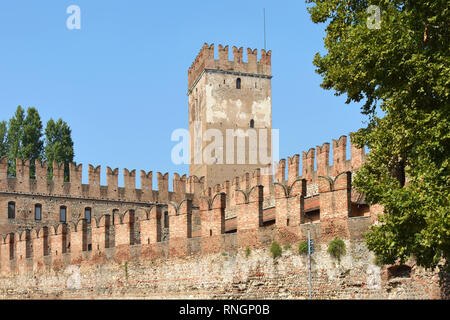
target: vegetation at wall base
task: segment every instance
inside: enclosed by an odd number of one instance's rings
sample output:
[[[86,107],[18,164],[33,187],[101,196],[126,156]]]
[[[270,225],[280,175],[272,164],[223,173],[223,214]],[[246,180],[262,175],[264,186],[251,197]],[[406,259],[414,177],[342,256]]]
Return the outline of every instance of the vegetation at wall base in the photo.
[[[308,245],[307,241],[303,241],[299,243],[298,248],[298,253],[301,255],[307,255],[308,253]]]
[[[282,249],[278,243],[274,241],[271,246],[270,251],[272,255],[273,259],[275,259],[281,256],[282,254]]]
[[[332,257],[338,260],[339,264],[341,260],[341,259],[346,253],[346,247],[345,242],[341,239],[340,239],[336,237],[334,239],[329,242],[327,251],[330,255]]]

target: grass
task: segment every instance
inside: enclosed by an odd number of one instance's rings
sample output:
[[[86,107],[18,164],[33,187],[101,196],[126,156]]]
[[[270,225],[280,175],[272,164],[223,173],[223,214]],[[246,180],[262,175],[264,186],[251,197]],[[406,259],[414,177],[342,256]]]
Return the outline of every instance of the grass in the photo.
[[[298,253],[301,255],[307,255],[308,253],[308,245],[307,241],[303,241],[299,243],[298,248]]]
[[[336,238],[330,241],[328,245],[328,249],[327,251],[333,258],[337,259],[340,264],[341,258],[342,256],[346,254],[346,246],[343,240],[340,239],[336,237]]]
[[[273,242],[271,247],[270,250],[270,251],[272,255],[273,259],[275,259],[281,256],[282,254],[282,249],[278,243],[277,242]]]

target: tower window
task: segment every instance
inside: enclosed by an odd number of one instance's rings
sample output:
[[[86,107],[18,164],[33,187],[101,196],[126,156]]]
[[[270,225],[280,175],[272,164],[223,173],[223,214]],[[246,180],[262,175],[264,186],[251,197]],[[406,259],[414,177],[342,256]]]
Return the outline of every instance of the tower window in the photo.
[[[8,205],[8,219],[15,219],[15,202],[9,202]]]
[[[88,224],[91,223],[91,208],[85,208],[85,218]]]
[[[250,122],[250,128],[254,128],[254,119],[251,119]]]
[[[67,216],[67,208],[65,206],[61,206],[60,209],[60,222],[66,222]]]
[[[236,83],[236,87],[237,89],[241,89],[241,78],[237,78]]]
[[[36,204],[35,207],[35,220],[41,220],[42,218],[42,206],[40,204]]]

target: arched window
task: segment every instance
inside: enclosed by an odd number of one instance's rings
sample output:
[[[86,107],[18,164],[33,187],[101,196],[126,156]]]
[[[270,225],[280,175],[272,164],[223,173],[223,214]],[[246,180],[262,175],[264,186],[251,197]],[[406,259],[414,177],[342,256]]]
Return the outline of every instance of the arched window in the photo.
[[[15,202],[12,202],[12,201],[8,203],[8,219],[15,219]]]
[[[61,206],[60,209],[60,222],[66,222],[67,216],[67,208],[65,206]]]
[[[254,128],[254,119],[251,119],[250,122],[250,128]]]
[[[40,204],[36,204],[34,210],[35,208],[34,217],[35,215],[35,220],[41,220],[42,218],[42,205]]]
[[[237,78],[236,83],[236,89],[241,89],[241,78]]]
[[[89,225],[91,222],[91,208],[87,207],[89,208],[85,208],[85,209],[84,217]]]

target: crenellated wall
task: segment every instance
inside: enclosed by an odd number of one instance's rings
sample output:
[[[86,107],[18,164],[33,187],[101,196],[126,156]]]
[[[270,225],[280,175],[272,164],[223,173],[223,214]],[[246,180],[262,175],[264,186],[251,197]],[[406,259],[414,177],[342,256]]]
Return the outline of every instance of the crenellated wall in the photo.
[[[41,227],[45,225],[54,225],[60,221],[59,212],[61,207],[66,207],[66,222],[72,222],[83,217],[85,209],[90,208],[92,217],[99,217],[105,214],[111,214],[115,211],[123,212],[141,207],[149,208],[155,204],[166,204],[170,201],[180,201],[187,198],[192,199],[195,193],[200,194],[202,187],[201,179],[190,177],[189,182],[186,176],[175,174],[173,178],[173,191],[169,191],[168,184],[169,175],[157,172],[157,189],[153,190],[153,173],[142,171],[140,175],[141,189],[136,189],[136,170],[123,169],[123,176],[124,186],[119,188],[118,181],[119,170],[107,167],[106,174],[106,185],[101,184],[101,166],[88,165],[88,184],[82,184],[82,164],[77,165],[72,162],[69,166],[69,177],[64,177],[64,165],[56,163],[51,164],[53,175],[48,177],[49,164],[35,161],[36,173],[34,177],[30,177],[30,162],[16,159],[16,177],[7,176],[8,159],[3,157],[0,161],[0,204],[1,208],[0,221],[0,233],[6,233]],[[8,205],[11,201],[15,206],[15,215],[13,219],[8,218]],[[41,205],[41,219],[35,219],[35,205]]]
[[[352,155],[358,159],[346,159],[346,135],[333,141],[333,166],[329,164],[329,142],[317,147],[317,160],[314,164],[314,148],[303,154],[303,172],[300,176],[300,158],[298,154],[278,162],[274,177],[271,170],[258,169],[212,187],[204,188],[203,179],[173,174],[173,192],[168,191],[168,173],[157,173],[158,190],[152,190],[152,172],[141,171],[141,189],[136,189],[136,170],[123,169],[124,188],[118,187],[118,169],[107,168],[107,186],[101,186],[100,175],[101,167],[89,165],[89,185],[81,184],[82,166],[70,164],[70,180],[64,183],[64,166],[53,163],[53,180],[47,180],[46,163],[36,163],[36,178],[29,179],[29,162],[16,161],[17,177],[11,178],[6,176],[7,159],[0,160],[0,189],[3,208],[7,208],[10,200],[16,203],[16,218],[8,220],[10,228],[2,235],[1,264],[3,273],[39,269],[46,265],[50,267],[65,263],[78,264],[84,261],[127,260],[134,256],[185,256],[195,252],[204,253],[219,252],[231,244],[224,243],[223,236],[227,234],[235,234],[234,247],[261,248],[267,241],[267,233],[263,232],[267,226],[274,225],[276,230],[269,236],[285,244],[305,238],[303,230],[309,224],[321,225],[316,235],[324,241],[336,237],[349,238],[351,232],[347,221],[356,216],[365,216],[371,224],[380,210],[369,208],[351,188],[352,171],[364,161],[364,152],[352,147]],[[33,218],[33,203],[42,203],[42,220],[37,225]],[[59,209],[63,204],[66,208],[67,222],[59,221]],[[87,206],[91,211],[91,221],[84,218],[83,211]],[[317,185],[317,192],[308,196],[308,191],[313,184]],[[162,243],[169,243],[166,250],[161,249]],[[24,263],[28,258],[33,262]]]
[[[30,194],[50,196],[56,196],[73,197],[133,202],[164,203],[171,199],[181,199],[186,197],[186,175],[181,177],[177,174],[174,175],[173,181],[174,191],[169,193],[168,186],[168,173],[162,174],[158,171],[157,176],[158,190],[152,190],[152,184],[153,174],[150,172],[141,171],[141,189],[136,189],[136,170],[123,169],[124,187],[118,187],[118,169],[112,169],[108,166],[106,171],[107,183],[105,186],[101,185],[100,177],[101,175],[101,166],[88,165],[88,184],[82,184],[82,164],[78,165],[71,163],[69,167],[69,181],[65,181],[64,174],[64,166],[55,162],[50,167],[53,168],[53,176],[49,180],[47,176],[47,171],[50,166],[46,162],[42,163],[38,161],[35,162],[36,170],[36,176],[30,179],[30,165],[29,161],[16,160],[16,168],[17,172],[16,177],[8,177],[7,172],[8,159],[3,157],[0,161],[0,192],[4,193],[25,194]]]
[[[133,265],[134,273],[141,273],[140,266],[150,263],[158,274],[175,263],[183,268],[185,261],[209,261],[210,257],[223,256],[240,252],[258,252],[264,256],[262,268],[268,267],[264,253],[273,241],[296,248],[298,243],[305,240],[309,230],[317,248],[326,248],[328,241],[335,237],[343,239],[351,246],[351,259],[361,259],[369,268],[356,276],[363,276],[367,272],[367,287],[364,292],[365,297],[389,297],[389,274],[385,285],[373,286],[372,272],[376,269],[368,255],[358,256],[353,251],[366,250],[363,244],[363,234],[383,210],[380,206],[369,207],[351,186],[352,174],[364,161],[364,151],[351,147],[351,159],[346,159],[346,136],[332,142],[333,162],[330,166],[330,144],[326,143],[303,154],[301,171],[299,154],[279,161],[271,170],[258,169],[212,187],[204,188],[203,178],[173,175],[173,192],[168,192],[168,174],[157,173],[158,190],[152,190],[152,173],[141,172],[141,189],[135,189],[135,170],[124,169],[124,188],[118,188],[118,169],[107,168],[107,186],[100,185],[100,167],[89,166],[89,185],[81,184],[81,165],[70,165],[70,182],[64,182],[64,168],[53,163],[54,178],[48,182],[45,164],[37,163],[37,177],[29,180],[29,163],[17,161],[17,178],[6,178],[6,158],[0,161],[1,207],[6,208],[9,201],[14,200],[17,206],[15,223],[16,229],[0,236],[0,294],[17,291],[15,281],[33,276],[44,284],[53,277],[64,278],[67,270],[90,270],[102,265],[115,272],[114,278],[120,277],[121,265]],[[59,222],[57,218],[37,225],[22,223],[27,220],[26,208],[43,198],[47,199],[43,206],[43,220],[48,210],[57,212],[62,202],[67,205],[67,223]],[[420,271],[426,285],[412,290],[413,278],[404,279],[401,286],[411,291],[401,297],[439,297],[439,285],[436,279],[437,273]],[[330,276],[316,275],[318,280],[325,281],[316,296],[321,297],[347,297],[348,291],[342,284],[333,282],[325,285]],[[67,286],[84,297],[90,296],[82,288],[101,289],[94,283],[73,286],[70,276],[65,285],[51,280],[55,292],[63,292]],[[163,271],[155,288],[162,296],[171,294],[163,284],[169,281]],[[74,211],[89,205],[92,210],[92,216],[90,221]],[[284,269],[278,272],[277,281],[292,281]],[[127,286],[124,296],[135,296],[137,288]],[[261,297],[246,292],[242,292],[242,297]],[[33,291],[30,297],[42,297],[40,291]],[[184,274],[173,271],[177,279],[184,278]],[[304,296],[305,292],[292,292],[294,297]],[[320,264],[327,259],[322,256],[316,260]],[[405,269],[415,266],[413,262]]]
[[[204,69],[211,69],[232,70],[236,72],[258,74],[271,75],[271,51],[261,50],[261,57],[259,61],[257,59],[257,49],[253,49],[247,48],[247,62],[244,62],[243,49],[242,47],[238,48],[234,46],[232,48],[233,60],[229,61],[229,45],[225,46],[219,45],[219,55],[218,59],[215,59],[214,48],[214,44],[209,45],[205,43],[197,56],[188,71],[188,88],[190,89]]]

